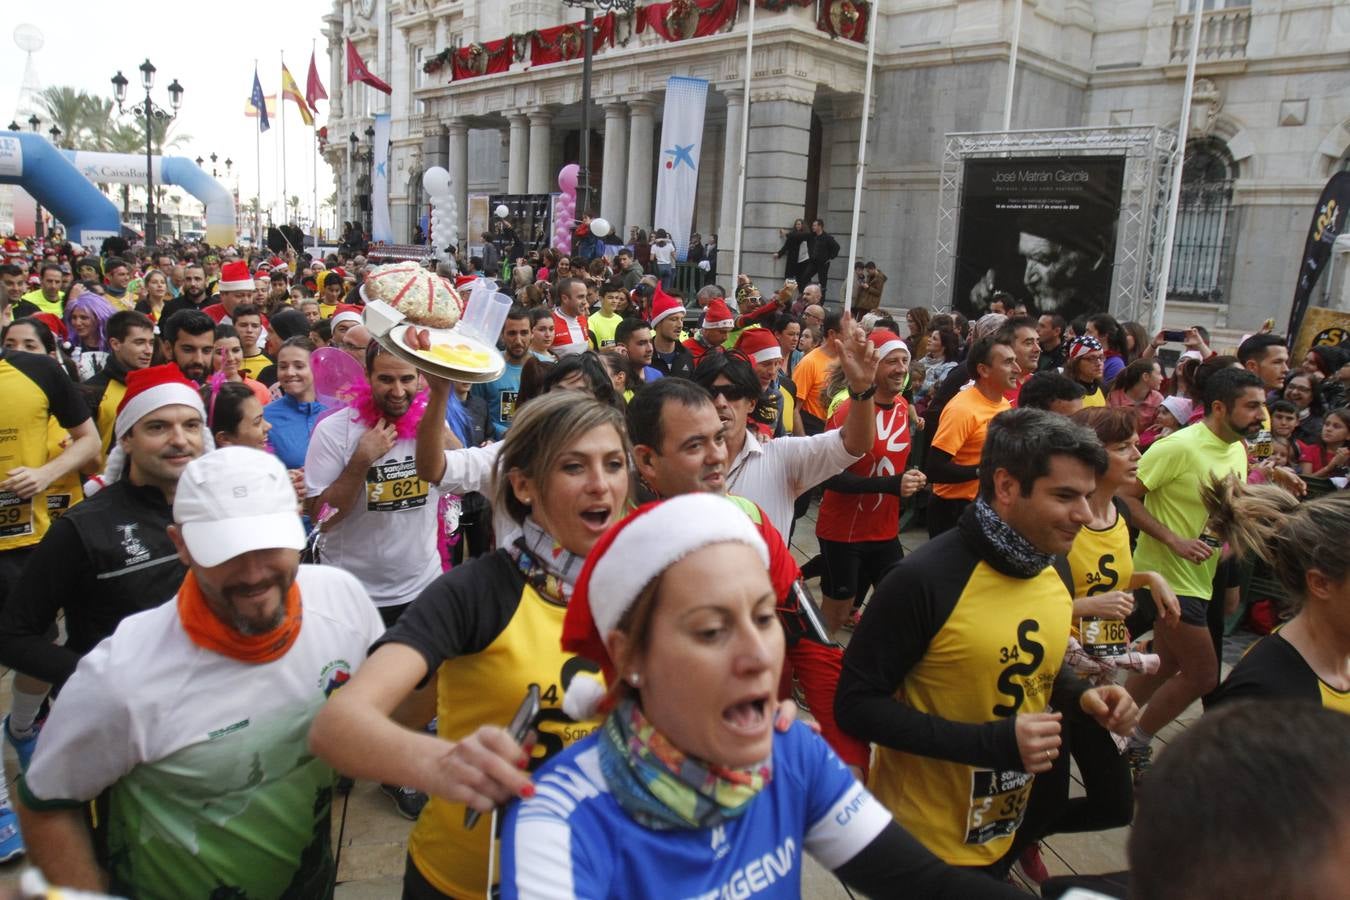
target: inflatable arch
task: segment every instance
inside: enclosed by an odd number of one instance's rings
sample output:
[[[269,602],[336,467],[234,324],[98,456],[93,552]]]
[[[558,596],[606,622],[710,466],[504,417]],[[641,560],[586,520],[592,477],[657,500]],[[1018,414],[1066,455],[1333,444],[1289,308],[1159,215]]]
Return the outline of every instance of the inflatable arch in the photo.
[[[65,227],[69,239],[84,246],[97,250],[103,239],[120,235],[120,215],[117,207],[92,184],[85,180],[61,151],[40,135],[6,131],[0,133],[0,184],[10,184],[22,187],[53,214]]]
[[[15,184],[25,189],[63,224],[71,240],[96,250],[104,238],[120,234],[120,214],[116,206],[95,187],[93,183],[143,184],[146,179],[146,158],[139,155],[60,150],[38,134],[0,131],[0,184]],[[216,246],[228,246],[236,241],[234,200],[229,191],[192,161],[182,157],[153,157],[151,161],[156,185],[179,186],[204,203],[206,210],[206,242]]]
[[[214,246],[229,246],[236,241],[235,203],[230,192],[191,160],[180,157],[157,157],[151,157],[155,185],[179,186],[205,204],[206,242]],[[144,184],[146,177],[146,157],[141,155],[62,150],[62,154],[84,178],[93,183]]]

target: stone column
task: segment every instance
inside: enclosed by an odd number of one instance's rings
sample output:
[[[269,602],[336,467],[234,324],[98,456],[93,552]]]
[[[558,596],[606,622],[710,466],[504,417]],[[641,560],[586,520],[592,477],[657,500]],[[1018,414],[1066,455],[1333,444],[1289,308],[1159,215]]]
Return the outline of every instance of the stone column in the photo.
[[[466,233],[468,180],[468,127],[462,118],[453,118],[447,122],[448,142],[448,163],[447,167],[451,177],[452,194],[457,204],[457,221],[461,245],[470,239]]]
[[[342,25],[340,16],[324,18],[329,23],[328,38],[328,51],[330,66],[329,86],[332,94],[329,99],[329,119],[342,119],[345,114],[344,100],[347,92],[343,80],[343,64],[345,57],[345,46],[342,36]]]
[[[527,115],[518,112],[508,114],[509,129],[508,182],[507,192],[511,194],[522,194],[527,191],[528,183],[530,144],[530,121]]]
[[[534,194],[550,193],[553,181],[550,173],[551,154],[551,125],[553,114],[549,110],[538,108],[529,111],[529,134],[530,142],[527,191]]]
[[[780,246],[777,229],[790,226],[794,219],[802,217],[805,203],[811,118],[815,87],[814,83],[793,81],[785,85],[751,92],[749,144],[741,269],[757,281],[771,286],[781,282],[783,262],[771,256]],[[726,253],[726,266],[730,267],[735,235],[719,247],[719,269]]]
[[[627,225],[647,229],[652,228],[654,179],[653,156],[655,133],[654,109],[656,105],[653,99],[643,97],[629,102],[630,114],[627,177],[627,197],[625,207],[625,220]]]
[[[741,148],[741,134],[744,90],[737,88],[724,90],[727,106],[723,163],[721,177],[721,201],[717,227],[719,276],[725,284],[734,285],[735,273],[730,271],[734,247],[737,218],[738,182]]]
[[[597,215],[608,220],[617,233],[626,235],[624,228],[628,182],[626,169],[627,165],[628,124],[626,103],[615,101],[604,106],[605,119],[603,169],[603,179],[601,187],[600,208]]]

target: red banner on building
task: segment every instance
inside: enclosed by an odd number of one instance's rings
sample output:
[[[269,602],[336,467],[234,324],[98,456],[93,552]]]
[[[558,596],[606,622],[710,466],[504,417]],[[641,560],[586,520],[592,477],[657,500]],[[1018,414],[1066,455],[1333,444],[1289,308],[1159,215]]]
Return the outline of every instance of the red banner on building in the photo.
[[[866,42],[871,10],[871,4],[865,0],[826,0],[822,3],[817,28],[833,37],[843,38],[861,43]]]
[[[670,2],[658,3],[639,8],[636,14],[638,34],[650,27],[669,42],[712,35],[734,19],[739,0],[670,0]]]
[[[451,55],[453,79],[455,81],[508,71],[515,55],[515,43],[512,37],[483,43],[474,43],[459,49]]]
[[[536,66],[579,59],[584,56],[584,38],[582,21],[565,25],[533,31],[530,36],[530,61],[532,66]],[[593,21],[593,52],[606,45],[615,46],[615,15],[611,12]]]

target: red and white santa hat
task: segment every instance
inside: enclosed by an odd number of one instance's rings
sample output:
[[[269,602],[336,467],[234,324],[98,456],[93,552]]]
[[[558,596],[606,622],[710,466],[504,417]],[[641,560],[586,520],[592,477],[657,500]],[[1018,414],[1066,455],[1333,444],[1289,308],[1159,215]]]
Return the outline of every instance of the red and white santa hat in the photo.
[[[361,307],[349,304],[339,304],[331,321],[331,325],[334,329],[340,324],[346,322],[351,322],[358,325],[362,324],[363,320]]]
[[[715,297],[706,308],[703,325],[703,329],[718,329],[731,330],[736,326],[734,316],[724,300]]]
[[[706,546],[723,543],[742,543],[752,548],[766,569],[769,563],[768,549],[757,528],[740,508],[724,497],[707,493],[694,493],[646,504],[609,529],[589,552],[568,604],[563,627],[562,648],[600,664],[610,686],[618,683],[618,674],[604,641],[647,587],[672,565]],[[599,710],[607,689],[596,680],[579,675],[573,679],[564,697],[563,711],[576,722],[591,719]]]
[[[753,362],[758,363],[781,359],[782,355],[781,345],[771,331],[762,327],[754,327],[743,331],[736,343],[736,348],[748,356]]]
[[[650,324],[653,329],[663,320],[673,315],[685,316],[685,309],[680,302],[665,292],[658,283],[655,287],[652,302]]]
[[[176,364],[170,363],[129,372],[126,378],[126,392],[119,403],[114,424],[114,440],[103,474],[92,477],[84,485],[85,494],[90,495],[119,479],[125,467],[125,455],[118,442],[139,421],[156,410],[173,405],[187,406],[197,411],[205,422],[206,412],[198,386],[184,376]],[[208,430],[204,429],[205,452],[215,448]]]
[[[244,291],[250,291],[255,289],[255,285],[249,271],[248,264],[240,259],[223,264],[218,285],[219,292]]]
[[[873,329],[868,335],[868,340],[878,349],[878,359],[883,359],[892,352],[898,349],[908,349],[908,345],[895,333],[887,329]]]
[[[456,289],[474,285],[479,280],[480,276],[471,274],[461,274],[454,277],[454,285]]]

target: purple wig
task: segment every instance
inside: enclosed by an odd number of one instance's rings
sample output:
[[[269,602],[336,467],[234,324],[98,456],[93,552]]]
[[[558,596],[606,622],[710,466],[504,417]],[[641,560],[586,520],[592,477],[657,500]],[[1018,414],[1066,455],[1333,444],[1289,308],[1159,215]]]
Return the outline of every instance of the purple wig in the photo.
[[[91,291],[81,294],[66,305],[64,316],[68,337],[72,344],[78,345],[81,341],[71,320],[73,311],[81,309],[94,319],[98,350],[108,351],[106,329],[107,321],[117,310],[101,296]]]

